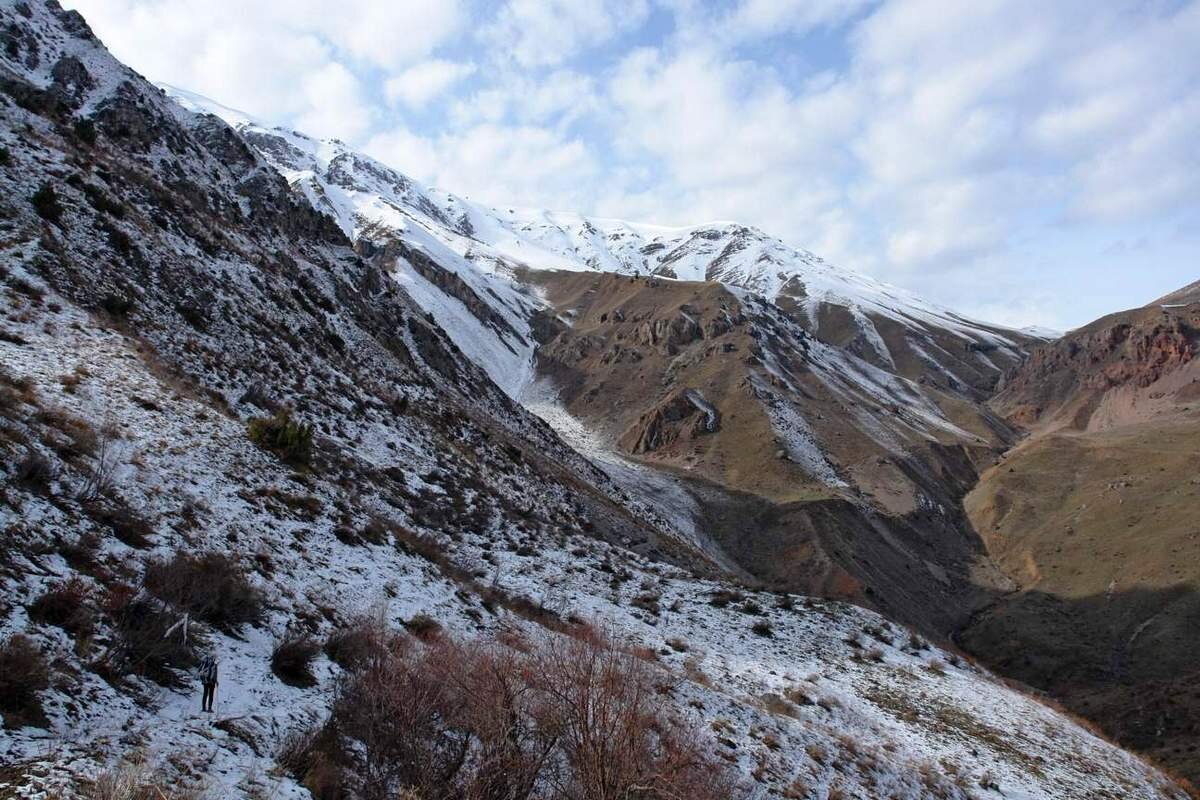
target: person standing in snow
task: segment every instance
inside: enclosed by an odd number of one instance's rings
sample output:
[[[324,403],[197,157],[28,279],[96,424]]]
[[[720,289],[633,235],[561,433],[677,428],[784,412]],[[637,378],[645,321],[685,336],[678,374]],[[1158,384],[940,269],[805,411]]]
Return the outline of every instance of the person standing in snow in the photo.
[[[202,702],[202,711],[211,713],[218,677],[218,663],[214,654],[209,651],[200,662],[198,673],[203,687]]]

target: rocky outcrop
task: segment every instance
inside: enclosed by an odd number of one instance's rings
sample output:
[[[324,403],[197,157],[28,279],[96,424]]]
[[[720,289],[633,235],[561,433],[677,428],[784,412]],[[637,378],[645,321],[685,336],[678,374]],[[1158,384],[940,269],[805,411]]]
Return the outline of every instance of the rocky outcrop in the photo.
[[[1200,343],[1200,305],[1186,304],[1179,306],[1150,307],[1113,314],[1033,350],[1028,361],[1007,376],[1003,387],[992,402],[995,408],[1019,424],[1028,427],[1070,417],[1073,427],[1087,427],[1096,409],[1117,391],[1133,397],[1152,394],[1162,395],[1178,390],[1171,381],[1192,364]],[[1162,391],[1152,389],[1163,383]]]
[[[685,441],[718,431],[721,423],[720,412],[705,400],[701,393],[689,388],[675,391],[642,416],[621,438],[621,446],[629,452],[638,455],[654,452],[680,440]]]

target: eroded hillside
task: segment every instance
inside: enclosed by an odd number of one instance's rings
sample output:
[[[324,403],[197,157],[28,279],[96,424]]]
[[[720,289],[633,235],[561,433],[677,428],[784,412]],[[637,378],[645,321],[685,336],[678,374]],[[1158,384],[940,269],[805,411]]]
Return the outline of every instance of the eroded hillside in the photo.
[[[1150,753],[1193,778],[1200,776],[1197,673],[1192,655],[1200,646],[1200,538],[1194,514],[1200,491],[1200,397],[1194,355],[1199,336],[1200,306],[1186,302],[1154,305],[1105,317],[1037,350],[994,399],[993,406],[1033,432],[999,464],[983,473],[979,484],[966,499],[965,508],[993,558],[1021,588],[979,615],[961,636],[962,643],[1000,670],[1055,693],[1077,712],[1096,720],[1121,741]]]

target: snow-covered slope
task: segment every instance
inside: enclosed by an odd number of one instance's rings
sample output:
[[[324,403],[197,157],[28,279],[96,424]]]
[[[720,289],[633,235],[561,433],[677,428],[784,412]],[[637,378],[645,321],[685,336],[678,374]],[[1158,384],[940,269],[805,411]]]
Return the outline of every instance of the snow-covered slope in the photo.
[[[1038,332],[1010,330],[969,319],[912,293],[834,265],[752,227],[728,221],[673,228],[545,210],[487,207],[439,189],[427,187],[336,140],[317,140],[296,132],[267,126],[211,100],[174,87],[162,87],[187,109],[219,116],[233,126],[317,208],[329,213],[353,240],[396,237],[433,257],[483,297],[512,327],[500,335],[509,354],[484,349],[477,323],[459,309],[458,317],[422,285],[402,259],[399,266],[452,336],[510,390],[529,375],[523,364],[532,346],[526,322],[532,303],[514,287],[513,273],[521,269],[611,272],[692,281],[715,281],[763,296],[793,311],[813,333],[833,344],[845,345],[874,364],[912,377],[929,366],[963,386],[991,383],[1023,356],[1025,344],[1044,337]],[[915,362],[909,370],[897,364],[906,359]]]
[[[874,614],[846,605],[743,590],[502,393],[436,326],[410,292],[383,272],[394,261],[359,245],[305,203],[223,122],[186,113],[107,54],[79,16],[47,1],[0,2],[0,148],[0,656],[0,714],[0,797],[97,797],[91,778],[125,761],[143,763],[167,792],[193,785],[206,798],[307,797],[310,791],[277,759],[292,729],[324,718],[346,671],[319,649],[311,654],[311,683],[291,686],[272,668],[277,644],[297,638],[318,643],[370,608],[396,628],[428,614],[452,636],[557,636],[588,619],[610,625],[616,637],[676,684],[667,698],[675,710],[704,722],[703,745],[737,770],[746,797],[967,798],[1183,797],[1165,776],[1055,711]],[[189,671],[200,642],[223,658],[216,714],[202,715]],[[223,571],[151,581],[176,555],[213,557]],[[407,247],[406,261],[466,297],[462,309],[504,327],[428,264],[415,244],[378,242],[372,247]],[[216,618],[234,594],[247,619]],[[345,780],[352,798],[358,785],[351,746]],[[283,419],[290,421],[286,438],[262,435]]]

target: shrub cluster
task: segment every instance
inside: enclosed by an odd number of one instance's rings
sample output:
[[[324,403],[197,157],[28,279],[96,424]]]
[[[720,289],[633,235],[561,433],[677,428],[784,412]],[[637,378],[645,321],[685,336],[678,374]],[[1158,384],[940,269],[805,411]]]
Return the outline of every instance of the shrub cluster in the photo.
[[[46,720],[38,693],[49,686],[49,665],[45,657],[30,638],[21,634],[15,634],[0,643],[0,712],[3,716],[5,727],[14,728],[28,725],[45,726]]]
[[[189,641],[185,641],[179,628],[169,634],[179,621],[179,615],[163,604],[128,586],[118,584],[110,588],[104,603],[104,609],[111,619],[114,632],[114,645],[95,666],[99,673],[109,676],[131,674],[142,675],[164,686],[178,686],[184,684],[178,671],[193,667],[197,662],[193,646],[200,633],[194,630],[189,632]]]
[[[738,795],[730,772],[709,754],[702,729],[672,711],[661,682],[666,676],[607,640],[548,635],[543,642],[518,648],[491,641],[459,644],[444,636],[425,644],[391,645],[344,676],[337,687],[329,720],[323,727],[289,737],[279,760],[318,797],[361,797],[367,800],[414,796],[429,800],[471,797],[597,800],[612,798],[715,800]]]
[[[301,465],[309,463],[311,456],[313,433],[312,427],[292,419],[290,412],[283,410],[273,416],[253,419],[248,425],[248,436],[254,443],[277,454],[286,462]]]
[[[264,614],[265,600],[263,593],[253,585],[237,561],[227,555],[217,552],[192,553],[178,552],[169,560],[152,561],[147,566],[144,579],[145,588],[153,595],[181,612],[188,612],[194,619],[208,623],[231,634],[242,624],[260,622]]]
[[[276,643],[272,653],[271,666],[273,673],[289,686],[306,687],[315,685],[316,681],[311,670],[312,663],[321,648],[318,642],[306,634],[289,633]]]
[[[86,583],[78,577],[73,577],[67,580],[54,583],[29,606],[29,615],[34,620],[59,627],[76,636],[86,636],[92,634],[94,627],[94,620],[90,605],[90,591]]]

